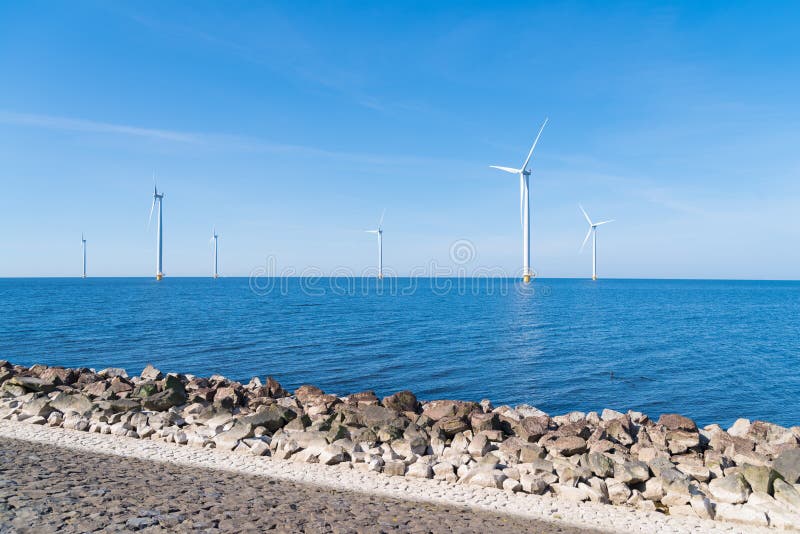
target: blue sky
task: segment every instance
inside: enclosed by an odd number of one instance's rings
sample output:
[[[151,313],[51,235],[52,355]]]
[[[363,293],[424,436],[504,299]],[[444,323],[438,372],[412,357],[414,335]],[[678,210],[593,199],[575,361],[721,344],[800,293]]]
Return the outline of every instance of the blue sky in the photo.
[[[519,166],[543,118],[550,117],[533,163],[533,266],[542,277],[590,275],[590,254],[577,254],[586,229],[577,204],[581,202],[593,217],[617,219],[599,231],[599,274],[611,277],[798,278],[799,267],[797,207],[800,196],[800,60],[796,28],[800,8],[795,3],[717,2],[418,3],[90,2],[31,2],[0,3],[0,178],[5,202],[0,217],[5,233],[0,276],[69,276],[80,274],[80,233],[88,235],[90,274],[100,276],[150,276],[154,271],[155,233],[147,228],[154,170],[165,195],[165,273],[169,276],[210,274],[210,229],[215,223],[220,234],[221,273],[245,276],[272,254],[282,267],[361,270],[375,263],[375,238],[362,230],[373,227],[385,207],[385,264],[400,275],[429,264],[450,265],[450,245],[461,238],[473,242],[478,255],[467,267],[499,267],[513,274],[522,267],[517,178],[488,168],[488,164]]]

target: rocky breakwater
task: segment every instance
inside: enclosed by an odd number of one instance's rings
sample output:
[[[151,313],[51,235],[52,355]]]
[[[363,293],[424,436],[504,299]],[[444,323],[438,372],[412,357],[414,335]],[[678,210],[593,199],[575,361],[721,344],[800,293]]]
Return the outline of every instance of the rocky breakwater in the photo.
[[[278,460],[348,466],[392,476],[416,477],[539,495],[550,493],[570,500],[588,501],[746,524],[790,528],[800,527],[800,427],[786,428],[766,422],[740,419],[728,430],[712,424],[700,429],[691,419],[672,413],[653,420],[636,411],[573,412],[555,417],[527,405],[495,407],[486,399],[480,403],[451,400],[420,401],[408,390],[379,399],[371,390],[338,397],[306,384],[291,394],[272,378],[254,378],[246,385],[217,375],[207,378],[163,373],[148,364],[139,377],[130,377],[123,369],[67,369],[37,365],[27,368],[0,360],[0,419],[143,439],[160,440],[193,447],[216,448],[249,455],[270,456]]]

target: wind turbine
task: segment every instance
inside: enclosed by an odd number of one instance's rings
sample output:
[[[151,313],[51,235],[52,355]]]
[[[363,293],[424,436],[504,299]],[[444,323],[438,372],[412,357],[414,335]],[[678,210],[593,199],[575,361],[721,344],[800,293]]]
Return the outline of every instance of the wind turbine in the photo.
[[[86,256],[87,258],[86,245],[86,240],[83,233],[82,232],[81,241],[82,247],[83,267],[83,271],[82,278],[86,278],[87,277],[86,268],[87,263]]]
[[[384,209],[378,224],[378,228],[375,230],[366,230],[367,233],[377,234],[378,238],[378,270],[377,279],[383,279],[382,264],[382,223],[384,219],[385,213],[385,209]]]
[[[213,278],[215,279],[219,278],[218,265],[218,235],[216,231],[214,226],[212,229],[212,236],[210,241],[213,243],[213,252],[214,256],[213,265]]]
[[[523,232],[523,282],[529,283],[533,273],[530,267],[530,210],[529,187],[529,177],[532,173],[528,168],[533,152],[541,134],[549,119],[546,118],[540,129],[525,161],[520,169],[493,165],[489,167],[520,176],[520,215]]]
[[[148,227],[149,227],[155,205],[158,203],[157,228],[157,237],[156,280],[159,281],[163,279],[162,259],[163,249],[163,229],[162,218],[163,212],[162,208],[164,193],[158,194],[157,187],[154,183],[154,189],[153,202],[151,206],[150,215],[148,222]]]
[[[614,219],[593,223],[589,216],[582,206],[578,205],[590,227],[582,244],[580,251],[582,252],[590,236],[592,236],[592,280],[597,280],[596,258],[597,232],[597,227],[614,221]]]

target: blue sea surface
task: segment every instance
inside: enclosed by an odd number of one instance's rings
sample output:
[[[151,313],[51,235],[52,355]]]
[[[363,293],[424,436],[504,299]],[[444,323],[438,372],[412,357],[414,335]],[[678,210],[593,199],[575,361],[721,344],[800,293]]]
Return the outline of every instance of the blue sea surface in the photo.
[[[496,405],[527,403],[553,414],[607,408],[640,410],[654,417],[671,411],[685,414],[704,424],[715,422],[727,426],[739,417],[767,420],[788,426],[800,424],[800,282],[759,281],[611,280],[540,279],[526,287],[516,281],[495,279],[432,280],[314,279],[249,280],[245,278],[167,278],[161,282],[143,278],[0,279],[0,358],[23,364],[124,368],[137,374],[148,361],[166,372],[180,372],[206,376],[217,373],[239,380],[272,375],[289,389],[308,382],[339,395],[373,388],[380,396],[411,388],[421,398],[491,399]]]

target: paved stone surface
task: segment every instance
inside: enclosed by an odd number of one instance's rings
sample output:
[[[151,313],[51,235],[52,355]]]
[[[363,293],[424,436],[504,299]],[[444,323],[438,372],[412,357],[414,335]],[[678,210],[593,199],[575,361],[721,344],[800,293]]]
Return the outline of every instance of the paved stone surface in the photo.
[[[439,510],[443,507],[462,517],[466,514],[463,507],[479,512],[507,516],[499,530],[516,530],[520,532],[560,532],[585,532],[599,529],[608,532],[628,532],[657,534],[676,533],[775,533],[774,529],[717,522],[697,518],[672,516],[625,507],[588,502],[577,503],[564,498],[513,493],[497,489],[451,484],[441,481],[388,476],[358,469],[349,464],[327,466],[244,455],[221,450],[195,448],[156,441],[76,431],[11,421],[0,420],[0,439],[21,440],[25,447],[45,446],[40,458],[60,458],[61,465],[68,469],[72,457],[83,453],[114,456],[105,475],[114,479],[124,488],[130,478],[114,470],[129,459],[137,459],[157,470],[158,476],[139,488],[141,495],[167,496],[171,499],[195,486],[204,490],[215,480],[230,479],[236,492],[243,492],[249,476],[281,481],[270,486],[281,492],[287,483],[311,486],[322,492],[340,493],[344,490],[352,491],[371,499],[405,502],[406,510]],[[158,478],[173,466],[188,474],[190,483],[172,485]],[[430,531],[469,531],[470,524],[453,526],[439,521],[438,512],[432,512],[437,518]],[[97,469],[95,460],[82,465],[81,471],[93,474]],[[373,514],[370,526],[363,532],[382,532]],[[355,531],[346,524],[337,526],[339,532]],[[523,520],[522,527],[511,527],[515,520]],[[546,531],[547,523],[557,523],[558,527]],[[132,516],[131,527],[143,525]],[[298,527],[291,525],[281,529],[296,532]],[[21,470],[27,478],[36,469]],[[482,525],[474,530],[487,531],[490,527]],[[0,468],[7,468],[5,460],[0,459]],[[256,511],[262,515],[269,513],[265,508]],[[4,510],[4,501],[0,500],[0,510]],[[13,461],[17,463],[17,455],[12,454]],[[308,532],[315,532],[309,525]]]
[[[322,488],[262,477],[63,449],[43,444],[0,438],[0,532],[96,532],[140,530],[144,532],[173,531],[242,532],[261,532],[269,530],[284,532],[487,532],[587,533],[591,532],[537,521],[429,504],[374,497],[360,493]]]

